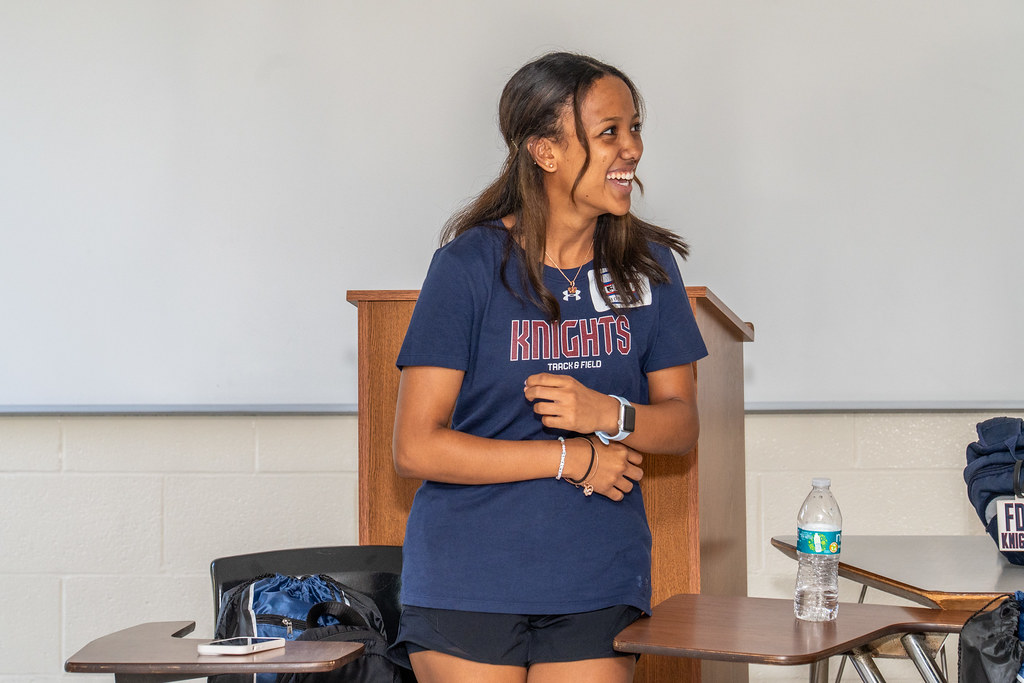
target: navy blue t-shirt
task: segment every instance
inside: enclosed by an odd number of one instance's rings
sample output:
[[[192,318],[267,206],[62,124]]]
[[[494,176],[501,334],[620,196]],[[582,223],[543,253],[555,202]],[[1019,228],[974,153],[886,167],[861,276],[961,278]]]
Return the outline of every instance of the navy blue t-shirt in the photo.
[[[556,268],[545,267],[545,285],[560,299],[561,323],[553,323],[524,295],[519,300],[504,286],[500,273],[506,231],[501,227],[483,226],[470,230],[438,250],[433,257],[397,361],[399,366],[437,366],[465,371],[452,418],[452,429],[483,437],[506,440],[553,440],[566,433],[545,428],[522,392],[527,376],[542,372],[568,374],[595,391],[622,396],[635,403],[649,403],[646,373],[695,361],[707,355],[671,250],[655,243],[650,247],[672,282],[647,288],[642,302],[617,317],[602,300],[598,287],[612,285],[596,277],[591,263],[585,264],[576,281],[580,300],[563,296],[569,284]],[[415,495],[405,534],[402,603],[431,608],[522,614],[578,613],[624,603],[650,612],[650,534],[639,486],[618,503],[597,494],[586,498],[578,488],[552,477],[497,485],[458,485],[425,481]],[[518,287],[521,271],[520,250],[509,259],[508,282]]]

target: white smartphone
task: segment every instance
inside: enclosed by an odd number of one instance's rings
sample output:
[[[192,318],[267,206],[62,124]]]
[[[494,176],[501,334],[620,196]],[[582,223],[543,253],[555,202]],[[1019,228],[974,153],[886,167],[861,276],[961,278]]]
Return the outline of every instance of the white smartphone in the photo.
[[[198,653],[205,655],[244,655],[285,646],[285,639],[278,637],[235,637],[198,644]]]

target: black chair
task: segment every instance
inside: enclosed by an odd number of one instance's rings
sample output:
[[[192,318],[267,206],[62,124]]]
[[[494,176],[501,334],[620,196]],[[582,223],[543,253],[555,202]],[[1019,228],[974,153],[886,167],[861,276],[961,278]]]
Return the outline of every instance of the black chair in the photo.
[[[303,548],[269,551],[219,558],[211,562],[211,576],[213,585],[215,622],[219,613],[221,598],[225,591],[256,576],[275,573],[299,576],[314,574],[325,574],[371,597],[379,607],[389,641],[392,642],[397,634],[401,606],[400,599],[402,556],[402,546],[336,546],[332,547]],[[403,680],[415,680],[409,675]]]

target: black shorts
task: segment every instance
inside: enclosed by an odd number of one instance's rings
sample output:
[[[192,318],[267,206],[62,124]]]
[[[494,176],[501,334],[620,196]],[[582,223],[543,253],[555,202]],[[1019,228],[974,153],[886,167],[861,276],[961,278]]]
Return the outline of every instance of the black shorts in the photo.
[[[474,612],[407,606],[403,608],[396,642],[389,651],[391,659],[409,668],[408,653],[430,650],[481,663],[526,667],[536,663],[561,662],[634,655],[616,652],[612,647],[614,636],[644,613],[639,608],[626,605],[618,605],[590,612],[558,615],[526,615]]]

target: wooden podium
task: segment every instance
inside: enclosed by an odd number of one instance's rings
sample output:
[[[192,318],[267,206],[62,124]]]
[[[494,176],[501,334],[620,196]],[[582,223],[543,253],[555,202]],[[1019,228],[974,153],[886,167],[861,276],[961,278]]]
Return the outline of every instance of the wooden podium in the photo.
[[[677,593],[703,593],[719,595],[746,595],[745,464],[744,441],[743,342],[753,341],[753,330],[705,287],[686,287],[698,326],[709,349],[709,356],[695,364],[700,436],[697,446],[685,456],[652,456],[645,458],[642,488],[653,538],[652,561],[653,604],[658,603]],[[358,308],[359,543],[364,544],[403,544],[406,519],[419,481],[400,479],[393,469],[391,443],[400,372],[395,362],[418,295],[417,290],[382,290],[374,291],[349,291],[346,298]],[[676,680],[714,682],[747,680],[747,665],[672,658],[646,655],[640,659],[635,680],[639,683]]]

